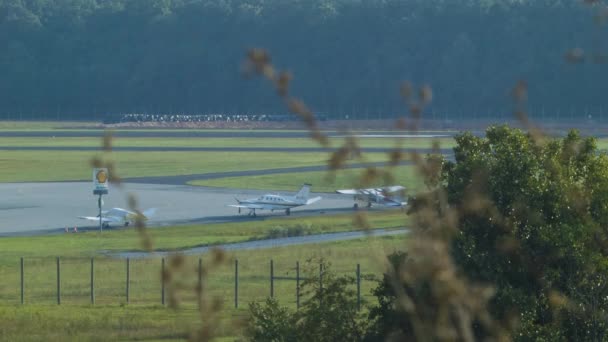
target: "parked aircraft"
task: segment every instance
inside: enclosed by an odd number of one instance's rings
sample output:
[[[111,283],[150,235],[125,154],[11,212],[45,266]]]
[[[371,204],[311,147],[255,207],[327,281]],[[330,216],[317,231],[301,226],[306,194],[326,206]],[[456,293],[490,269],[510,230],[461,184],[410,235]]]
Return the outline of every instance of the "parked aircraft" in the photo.
[[[228,206],[239,208],[239,214],[242,209],[249,209],[248,215],[252,216],[256,216],[256,210],[268,210],[272,211],[277,210],[285,210],[286,215],[290,215],[290,209],[295,207],[307,205],[320,201],[321,197],[308,198],[309,196],[311,184],[304,184],[300,190],[293,196],[287,196],[272,194],[266,194],[257,198],[241,200],[235,198],[238,204],[233,204]]]
[[[378,204],[388,206],[398,207],[406,205],[408,203],[401,197],[397,193],[405,191],[405,187],[399,185],[389,186],[380,188],[358,189],[352,189],[336,190],[336,192],[342,194],[353,195],[355,200],[354,207],[356,210],[359,206],[359,202],[367,203],[368,208],[372,206],[372,204]]]
[[[115,224],[122,224],[127,227],[131,223],[133,223],[136,219],[138,214],[132,211],[120,208],[113,208],[106,211],[102,211],[102,226],[106,228],[110,226],[110,223]],[[155,214],[156,210],[155,207],[147,210],[142,213],[144,221],[146,220]],[[99,215],[95,216],[96,217],[82,216],[78,217],[78,218],[92,221],[99,222]]]

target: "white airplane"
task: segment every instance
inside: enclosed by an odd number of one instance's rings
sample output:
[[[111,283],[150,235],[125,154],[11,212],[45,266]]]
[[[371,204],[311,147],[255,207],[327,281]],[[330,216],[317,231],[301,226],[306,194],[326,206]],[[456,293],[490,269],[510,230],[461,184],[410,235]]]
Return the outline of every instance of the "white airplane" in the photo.
[[[102,223],[102,227],[108,228],[110,225],[110,223],[117,224],[122,224],[126,227],[131,223],[135,222],[138,214],[132,211],[120,208],[113,208],[109,210],[102,211],[101,219]],[[156,210],[155,208],[145,210],[142,214],[144,220],[148,219],[155,214]],[[92,221],[99,222],[99,215],[93,217],[85,216],[79,216],[78,218]]]
[[[242,209],[249,209],[248,215],[256,217],[256,210],[268,210],[272,211],[277,210],[285,210],[286,215],[290,215],[290,209],[295,207],[307,205],[320,201],[321,197],[308,198],[309,196],[311,184],[304,184],[300,190],[293,196],[285,196],[273,194],[266,194],[257,198],[241,200],[235,198],[238,204],[229,205],[229,206],[238,208],[240,213]]]
[[[404,191],[405,187],[398,185],[390,186],[380,188],[358,189],[352,189],[336,190],[336,192],[342,194],[353,195],[355,202],[354,207],[356,210],[359,206],[359,202],[367,203],[368,208],[372,206],[372,204],[381,204],[381,205],[397,207],[405,206],[408,203],[400,197],[395,195],[396,193]]]

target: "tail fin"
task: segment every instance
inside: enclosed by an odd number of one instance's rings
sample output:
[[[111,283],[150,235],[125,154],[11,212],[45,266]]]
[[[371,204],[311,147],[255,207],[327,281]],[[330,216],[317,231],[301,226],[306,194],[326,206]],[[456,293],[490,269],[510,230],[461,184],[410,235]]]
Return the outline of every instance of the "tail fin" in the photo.
[[[306,201],[308,198],[309,197],[311,184],[306,184],[308,183],[304,184],[303,185],[299,191],[297,192],[295,196],[296,200]]]
[[[146,210],[142,213],[145,218],[149,218],[155,215],[157,209],[155,208],[151,208]]]

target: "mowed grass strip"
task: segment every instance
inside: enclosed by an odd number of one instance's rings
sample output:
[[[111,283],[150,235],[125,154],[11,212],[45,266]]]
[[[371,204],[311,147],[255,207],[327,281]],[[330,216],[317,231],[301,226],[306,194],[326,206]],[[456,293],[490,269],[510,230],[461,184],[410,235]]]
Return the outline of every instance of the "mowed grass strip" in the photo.
[[[135,177],[184,175],[217,172],[259,170],[278,168],[289,168],[307,166],[325,166],[331,154],[323,152],[300,153],[278,152],[173,152],[114,152],[106,154],[82,151],[0,151],[0,182],[58,181],[73,180],[90,180],[91,161],[96,155],[114,161],[120,176],[124,178]],[[388,160],[388,153],[365,153],[364,157],[366,162],[384,162]],[[360,161],[353,158],[346,163],[355,163]]]
[[[120,176],[124,178],[129,177],[164,176],[208,173],[215,172],[254,170],[307,166],[326,165],[328,157],[328,153],[244,152],[114,152],[108,157],[115,161]],[[54,181],[71,180],[90,180],[91,161],[97,153],[74,151],[0,151],[0,182]],[[368,154],[371,161],[379,161],[386,160],[386,154]]]
[[[20,121],[0,120],[0,130],[9,130],[11,131],[16,130],[20,131],[27,130],[27,131],[34,130],[46,131],[65,128],[68,127],[79,127],[92,126],[96,124],[95,122],[81,121]]]
[[[151,138],[141,138],[113,137],[113,146],[120,147],[210,147],[214,148],[227,147],[263,147],[300,148],[312,148],[321,147],[317,143],[308,138],[191,138]],[[101,146],[101,139],[93,137],[0,137],[0,146],[33,147],[42,146],[65,147],[96,147]],[[442,148],[452,148],[455,143],[453,138],[438,138],[417,137],[401,139],[401,148],[431,148],[434,141],[438,142]],[[386,137],[388,138],[364,138],[358,139],[359,145],[364,148],[392,148],[396,146],[396,138]],[[336,148],[344,144],[344,138],[330,138],[331,146]]]
[[[262,239],[272,235],[277,230],[297,229],[304,235],[359,230],[354,224],[354,216],[350,214],[304,217],[275,217],[267,220],[167,227],[146,229],[146,233],[152,238],[154,249],[160,251],[177,250],[203,246]],[[22,257],[87,257],[96,256],[103,252],[126,251],[143,251],[139,233],[132,227],[113,230],[95,231],[21,237],[8,237],[0,238],[0,266],[13,265],[13,260]],[[403,227],[407,225],[408,217],[398,209],[370,212],[367,216],[371,228]]]
[[[360,181],[365,171],[364,169],[348,169],[341,170],[334,175],[326,171],[314,172],[289,173],[266,175],[239,177],[230,177],[207,180],[200,180],[189,182],[190,185],[237,188],[276,190],[293,190],[293,184],[312,183],[314,192],[333,192],[337,189],[343,189],[358,188],[362,186]],[[410,193],[414,193],[424,187],[424,183],[415,166],[400,166],[389,169],[394,178],[392,181],[384,181],[380,179],[373,184],[367,186],[368,188],[399,184],[405,186]]]
[[[0,330],[6,340],[24,339],[45,336],[45,340],[87,340],[103,334],[104,339],[184,339],[200,325],[200,317],[196,311],[196,297],[192,289],[176,292],[181,304],[179,310],[172,310],[160,307],[160,259],[131,260],[131,281],[130,304],[125,306],[126,261],[117,259],[97,259],[95,264],[96,288],[96,307],[90,306],[89,280],[90,260],[81,258],[61,261],[62,305],[56,306],[55,289],[55,260],[49,259],[36,262],[26,259],[25,307],[19,307],[18,269],[10,270],[18,276],[3,271],[2,283],[12,282],[11,292],[4,288],[0,300]],[[270,294],[269,263],[274,260],[274,276],[295,277],[295,262],[300,262],[301,276],[316,276],[320,257],[330,263],[332,272],[355,277],[356,265],[360,263],[362,276],[361,289],[364,303],[376,303],[370,293],[384,270],[384,258],[386,254],[405,249],[406,236],[379,237],[312,245],[294,246],[264,250],[231,252],[226,254],[224,260],[219,266],[211,267],[205,283],[206,296],[223,301],[220,323],[217,327],[219,335],[229,340],[242,335],[242,325],[237,321],[246,317],[247,303],[264,301]],[[274,280],[274,294],[281,304],[295,309],[296,301],[295,280]],[[194,285],[198,280],[196,269],[199,257],[186,257],[177,279],[181,284]],[[234,261],[239,260],[239,309],[234,309]],[[203,255],[202,259],[206,266],[211,266],[210,255]]]

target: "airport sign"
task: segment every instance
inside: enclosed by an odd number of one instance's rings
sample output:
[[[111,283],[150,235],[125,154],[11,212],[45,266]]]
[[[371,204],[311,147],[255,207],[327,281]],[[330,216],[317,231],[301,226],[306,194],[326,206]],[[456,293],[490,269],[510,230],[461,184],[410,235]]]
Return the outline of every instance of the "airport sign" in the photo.
[[[107,168],[93,168],[93,177],[94,187],[93,194],[98,195],[108,194],[109,173]]]

